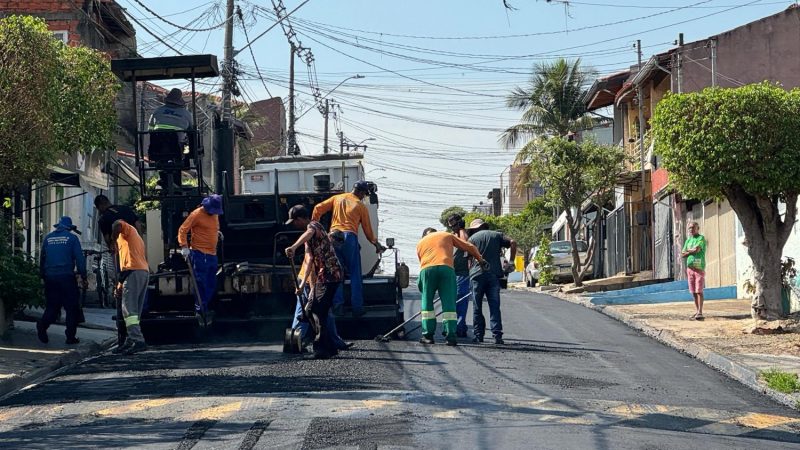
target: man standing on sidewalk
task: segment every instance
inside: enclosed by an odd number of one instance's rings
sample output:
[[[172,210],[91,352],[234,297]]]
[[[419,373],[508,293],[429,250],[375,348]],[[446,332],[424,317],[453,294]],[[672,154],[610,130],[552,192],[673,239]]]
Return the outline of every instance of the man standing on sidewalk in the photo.
[[[79,340],[76,335],[80,312],[78,285],[74,271],[76,266],[81,278],[81,282],[84,289],[88,286],[86,264],[79,239],[72,232],[75,228],[70,217],[64,215],[55,226],[55,230],[47,235],[42,246],[40,261],[40,274],[44,281],[45,287],[46,307],[43,315],[36,325],[39,340],[45,344],[49,341],[47,330],[50,325],[55,322],[62,306],[66,312],[65,324],[66,344],[78,344]]]
[[[699,233],[699,227],[698,222],[689,222],[688,228],[689,236],[685,242],[682,251],[681,256],[686,259],[688,288],[693,297],[696,309],[696,312],[690,317],[695,320],[703,320],[703,296],[706,240],[704,236]]]
[[[470,275],[474,306],[473,317],[474,343],[482,343],[486,325],[484,316],[482,312],[482,302],[485,295],[489,306],[491,330],[496,344],[504,344],[502,321],[500,307],[500,285],[499,281],[504,275],[501,258],[503,248],[510,248],[510,260],[514,259],[516,255],[516,242],[500,232],[489,230],[487,224],[481,219],[474,219],[468,228],[470,235],[469,242],[476,246],[480,252],[484,260],[488,261],[491,270],[485,271],[475,265],[471,266]]]
[[[178,233],[178,243],[182,247],[181,252],[193,269],[197,288],[202,304],[196,306],[198,316],[205,315],[206,322],[210,323],[212,318],[209,314],[209,304],[216,291],[216,276],[218,268],[218,261],[216,252],[219,236],[219,215],[223,215],[222,196],[213,194],[202,200],[202,205],[192,211],[180,227]],[[191,243],[188,237],[191,232]]]
[[[422,294],[421,305],[421,314],[423,335],[419,342],[426,344],[433,344],[436,325],[436,317],[434,307],[434,296],[438,292],[442,306],[443,324],[446,334],[447,345],[453,346],[457,345],[456,334],[456,278],[453,266],[453,257],[455,248],[467,252],[477,260],[479,266],[486,268],[480,253],[476,247],[452,234],[445,232],[438,232],[433,228],[425,228],[416,249],[420,264],[420,271],[418,281],[418,286]]]
[[[116,244],[115,249],[118,254],[120,272],[117,285],[115,289],[115,296],[121,300],[122,312],[127,331],[127,337],[123,345],[116,348],[114,353],[132,354],[144,350],[146,346],[140,326],[140,317],[144,303],[148,285],[149,275],[149,268],[145,255],[144,244],[136,229],[123,220],[116,220],[112,226],[112,238]]]
[[[334,247],[341,263],[348,272],[350,280],[350,295],[353,317],[359,317],[364,316],[362,288],[362,274],[360,250],[358,239],[358,227],[361,226],[367,239],[375,246],[377,253],[382,253],[384,249],[377,240],[373,232],[367,207],[362,201],[369,193],[369,184],[365,181],[359,181],[354,184],[352,192],[335,195],[315,206],[311,217],[312,221],[319,221],[322,216],[332,210],[331,232],[336,231],[342,232],[344,237],[341,245]],[[344,303],[344,283],[342,282],[333,301],[335,310],[341,310]]]
[[[456,276],[457,290],[456,312],[457,318],[456,335],[459,337],[467,337],[467,328],[466,317],[470,300],[471,294],[468,260],[468,253],[457,248],[455,251],[453,264]],[[447,219],[448,227],[452,230],[453,234],[464,241],[468,241],[469,237],[466,232],[464,218],[458,214],[452,214]]]

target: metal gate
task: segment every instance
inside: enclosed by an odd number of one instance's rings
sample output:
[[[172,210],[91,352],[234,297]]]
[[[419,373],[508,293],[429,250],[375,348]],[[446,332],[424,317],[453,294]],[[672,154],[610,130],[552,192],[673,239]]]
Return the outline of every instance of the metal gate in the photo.
[[[606,253],[605,257],[606,267],[606,276],[613,276],[620,272],[626,272],[627,250],[627,229],[625,208],[622,206],[609,214],[606,220]]]
[[[654,204],[654,263],[653,274],[655,279],[673,278],[674,274],[673,267],[673,236],[672,211],[669,203],[669,197],[659,201]]]

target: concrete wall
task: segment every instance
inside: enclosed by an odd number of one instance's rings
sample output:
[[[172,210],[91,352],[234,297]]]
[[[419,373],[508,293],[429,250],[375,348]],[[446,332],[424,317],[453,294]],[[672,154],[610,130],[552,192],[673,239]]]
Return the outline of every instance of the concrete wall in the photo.
[[[786,88],[800,87],[800,45],[798,45],[798,35],[800,19],[800,8],[792,7],[779,13],[739,27],[724,33],[717,35],[717,84],[721,87],[736,87],[742,84],[756,83],[766,80],[781,82]],[[682,92],[698,91],[711,85],[711,49],[706,47],[707,39],[686,44],[680,50],[682,61]]]

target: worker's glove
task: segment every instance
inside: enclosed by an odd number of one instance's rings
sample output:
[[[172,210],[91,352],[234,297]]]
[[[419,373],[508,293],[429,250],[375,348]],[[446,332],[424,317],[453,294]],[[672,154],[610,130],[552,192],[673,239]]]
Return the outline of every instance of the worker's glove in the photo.
[[[187,247],[183,247],[180,251],[181,255],[187,260],[190,254],[190,249]]]
[[[386,251],[386,247],[385,247],[379,243],[381,242],[375,242],[376,253],[380,254]]]
[[[490,269],[491,268],[489,262],[485,260],[482,260],[478,263],[480,268],[483,272],[488,272]]]

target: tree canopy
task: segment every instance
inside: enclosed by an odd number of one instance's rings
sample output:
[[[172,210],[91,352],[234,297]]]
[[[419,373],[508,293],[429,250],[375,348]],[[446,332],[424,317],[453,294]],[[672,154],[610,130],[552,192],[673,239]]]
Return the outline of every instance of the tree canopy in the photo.
[[[60,159],[71,153],[106,147],[110,144],[116,121],[114,102],[118,86],[116,78],[110,69],[110,61],[101,53],[84,47],[69,47],[53,37],[44,20],[28,16],[11,16],[0,20],[0,157],[3,161],[0,171],[0,186],[11,187],[46,174],[48,164],[57,164]]]

